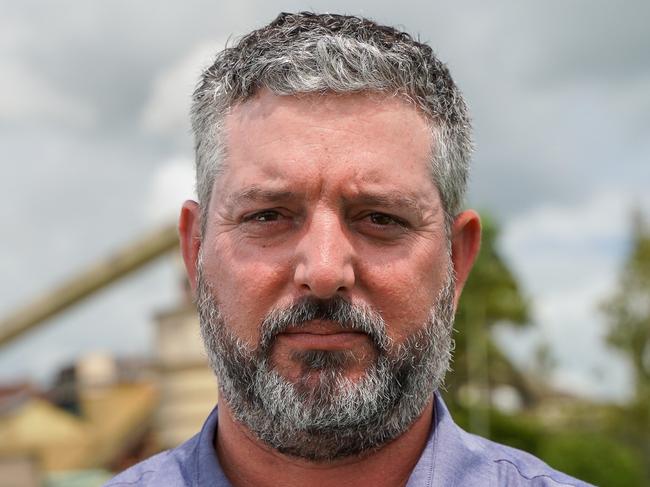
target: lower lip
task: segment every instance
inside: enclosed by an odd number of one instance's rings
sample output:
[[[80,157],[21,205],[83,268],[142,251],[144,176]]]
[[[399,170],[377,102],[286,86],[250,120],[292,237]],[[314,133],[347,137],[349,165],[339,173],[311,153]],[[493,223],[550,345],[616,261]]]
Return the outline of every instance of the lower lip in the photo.
[[[278,335],[278,339],[283,341],[287,344],[297,348],[317,350],[347,350],[353,348],[369,338],[363,333],[351,332],[343,333],[324,334],[304,333],[285,333]]]

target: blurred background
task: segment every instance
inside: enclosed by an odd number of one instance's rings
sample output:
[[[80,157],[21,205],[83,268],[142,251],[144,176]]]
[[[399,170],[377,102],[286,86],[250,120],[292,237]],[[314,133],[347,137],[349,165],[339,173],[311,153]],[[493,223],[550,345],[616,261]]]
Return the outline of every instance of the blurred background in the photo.
[[[188,122],[189,97],[200,73],[226,42],[270,21],[281,11],[309,10],[359,14],[406,29],[432,45],[466,95],[474,118],[476,148],[468,205],[480,210],[486,222],[484,245],[457,315],[457,353],[445,395],[459,423],[469,430],[533,452],[553,466],[600,485],[650,485],[650,176],[650,5],[647,1],[443,2],[332,1],[128,2],[1,0],[0,5],[0,216],[3,222],[0,263],[0,485],[101,485],[111,474],[160,449],[176,445],[197,431],[216,399],[216,383],[204,363],[195,320],[177,253],[173,226],[182,201],[193,196],[192,142]]]

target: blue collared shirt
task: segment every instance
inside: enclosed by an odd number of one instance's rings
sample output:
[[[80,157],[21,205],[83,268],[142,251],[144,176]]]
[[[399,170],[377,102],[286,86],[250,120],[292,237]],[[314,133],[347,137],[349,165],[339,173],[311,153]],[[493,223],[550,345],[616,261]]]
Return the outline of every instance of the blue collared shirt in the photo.
[[[530,486],[540,487],[547,486],[586,486],[590,485],[553,469],[532,455],[465,432],[455,424],[441,398],[435,394],[434,424],[425,448],[408,481],[407,487],[462,486],[475,487]],[[189,486],[232,487],[218,461],[213,442],[217,428],[217,409],[215,408],[206,420],[201,432],[177,448],[160,453],[126,470],[107,483],[105,487],[127,486],[131,487],[154,486],[174,487]]]

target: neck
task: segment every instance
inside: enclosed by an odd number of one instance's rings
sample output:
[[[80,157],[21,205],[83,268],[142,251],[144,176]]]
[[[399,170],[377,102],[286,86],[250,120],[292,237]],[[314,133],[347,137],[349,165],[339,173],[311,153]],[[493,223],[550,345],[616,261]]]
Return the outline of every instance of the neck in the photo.
[[[378,449],[362,455],[329,462],[313,462],[284,455],[257,440],[247,428],[235,420],[227,403],[222,398],[218,411],[218,425],[215,447],[222,469],[234,487],[255,486],[263,487],[281,485],[285,487],[311,485],[343,487],[347,486],[370,485],[378,487],[393,487],[405,485],[421,454],[426,445],[432,423],[433,400],[429,402],[420,416],[407,431],[397,438]]]

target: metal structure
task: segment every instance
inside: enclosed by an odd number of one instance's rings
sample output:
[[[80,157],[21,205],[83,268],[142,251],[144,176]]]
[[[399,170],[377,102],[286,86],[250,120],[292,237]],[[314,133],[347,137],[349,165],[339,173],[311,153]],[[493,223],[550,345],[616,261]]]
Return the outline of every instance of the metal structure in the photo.
[[[107,285],[139,269],[148,263],[178,247],[178,237],[175,225],[167,225],[127,245],[108,257],[83,270],[5,317],[0,322],[0,347],[43,324],[50,318],[72,306]]]

